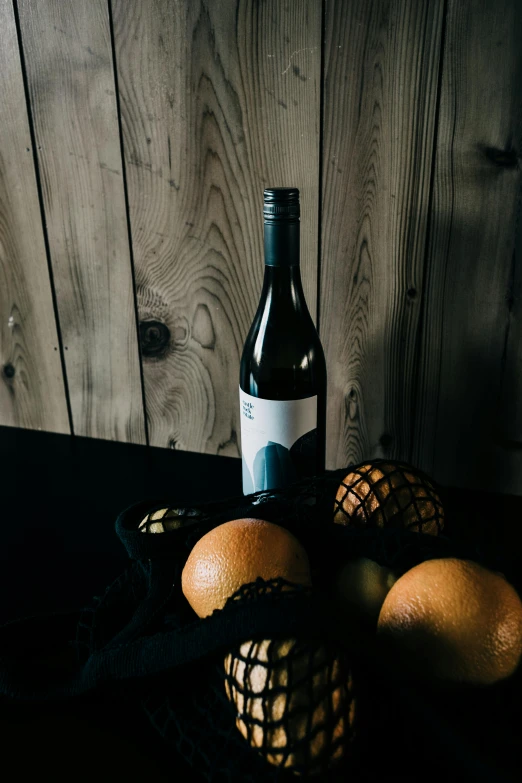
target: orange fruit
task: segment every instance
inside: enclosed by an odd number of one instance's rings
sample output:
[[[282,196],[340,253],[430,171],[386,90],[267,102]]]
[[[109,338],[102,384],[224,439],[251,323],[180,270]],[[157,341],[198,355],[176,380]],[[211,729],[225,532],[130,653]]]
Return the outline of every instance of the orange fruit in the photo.
[[[443,530],[444,522],[444,511],[439,497],[430,481],[410,467],[390,462],[377,462],[366,464],[353,470],[345,476],[337,491],[334,507],[334,522],[341,524],[365,527],[402,527],[408,530],[436,535]]]
[[[263,520],[244,518],[227,522],[211,530],[196,543],[187,560],[182,573],[182,590],[190,605],[200,617],[208,616],[216,609],[221,609],[229,598],[243,585],[254,581],[259,577],[265,580],[281,577],[294,584],[311,585],[309,561],[306,552],[298,540],[285,528]]]
[[[379,565],[371,559],[361,557],[347,562],[339,568],[334,578],[334,588],[336,596],[346,614],[363,618],[375,623],[386,596],[398,577],[391,569]]]
[[[344,757],[355,734],[354,727],[357,711],[357,702],[354,698],[352,675],[345,659],[319,642],[305,642],[292,639],[246,641],[225,658],[226,679],[225,684],[227,696],[234,704],[236,712],[236,725],[241,733],[271,764],[296,772],[319,773],[333,766]]]
[[[449,558],[425,561],[405,573],[390,590],[382,606],[378,620],[378,635],[385,648],[393,655],[399,665],[415,673],[461,682],[486,685],[508,677],[516,670],[522,656],[522,603],[516,591],[503,577],[469,561]]]

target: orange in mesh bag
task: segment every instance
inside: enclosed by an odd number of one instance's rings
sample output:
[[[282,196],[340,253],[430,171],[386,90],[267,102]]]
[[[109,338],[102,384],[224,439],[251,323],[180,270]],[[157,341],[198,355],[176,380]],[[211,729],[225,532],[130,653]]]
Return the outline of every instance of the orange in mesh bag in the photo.
[[[389,527],[398,527],[417,532],[438,535],[444,528],[444,511],[440,498],[431,481],[421,472],[407,465],[379,460],[375,460],[351,470],[342,480],[337,491],[334,507],[334,522],[339,524],[378,528]]]
[[[290,770],[297,774],[311,774],[326,773],[344,759],[355,736],[357,703],[354,697],[352,674],[345,658],[337,647],[323,643],[290,639],[265,639],[258,641],[247,641],[237,646],[225,659],[225,687],[227,695],[235,706],[237,727],[246,740],[272,765]]]
[[[243,736],[270,764],[301,774],[325,771],[344,758],[352,738],[355,714],[351,672],[338,646],[315,641],[267,638],[238,644],[225,658],[225,692],[235,709],[236,725]],[[220,525],[201,538],[193,548],[182,574],[183,593],[199,617],[204,617],[223,607],[239,588],[258,579],[286,580],[285,585],[278,588],[282,593],[311,584],[307,553],[298,540],[281,526],[255,519],[238,519]]]

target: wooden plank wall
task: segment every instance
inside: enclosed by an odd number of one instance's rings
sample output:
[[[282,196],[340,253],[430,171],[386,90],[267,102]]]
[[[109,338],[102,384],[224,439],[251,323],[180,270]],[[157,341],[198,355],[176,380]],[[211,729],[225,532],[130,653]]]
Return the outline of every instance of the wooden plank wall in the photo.
[[[521,251],[520,224],[522,124],[522,5],[515,0],[287,0],[192,0],[0,0],[0,94],[5,120],[0,126],[0,423],[232,456],[239,456],[237,391],[240,351],[258,300],[262,277],[262,187],[295,184],[302,192],[302,264],[305,292],[325,347],[329,370],[328,467],[379,455],[411,460],[447,484],[522,493],[522,421],[518,401],[522,384]]]
[[[0,423],[7,425],[48,430],[63,433],[70,432],[69,420],[60,355],[58,336],[41,219],[37,183],[33,161],[33,143],[31,138],[14,13],[10,0],[0,0],[0,104],[1,110],[0,135]]]
[[[114,30],[140,322],[144,341],[143,366],[151,445],[238,456],[238,371],[241,348],[257,305],[262,279],[262,194],[264,186],[292,183],[301,189],[304,215],[302,265],[308,303],[315,312],[317,284],[317,262],[321,31],[321,4],[313,0],[297,3],[220,1],[175,3],[170,0],[113,0]]]
[[[80,435],[141,443],[145,442],[144,417],[133,288],[122,172],[122,164],[107,0],[37,0],[18,0],[21,34],[32,111],[47,228],[65,357],[74,432]]]
[[[522,3],[507,0],[449,0],[444,49],[429,241],[426,262],[428,276],[419,357],[418,401],[413,459],[426,465],[443,482],[482,487],[493,486],[500,491],[522,493],[522,429],[520,425],[520,398],[514,378],[522,357],[519,299],[520,258],[515,255],[517,224],[520,215],[522,140]]]
[[[327,457],[329,465],[357,462],[369,456],[410,458],[415,405],[416,353],[423,288],[425,250],[429,205],[444,2],[419,3],[415,0],[370,3],[335,0],[326,5],[325,54],[324,135],[321,308],[320,325],[329,374]]]

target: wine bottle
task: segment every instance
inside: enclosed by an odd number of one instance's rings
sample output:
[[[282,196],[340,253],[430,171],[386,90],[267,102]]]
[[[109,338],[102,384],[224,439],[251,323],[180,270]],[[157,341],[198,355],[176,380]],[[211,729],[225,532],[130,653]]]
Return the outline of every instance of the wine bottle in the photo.
[[[300,273],[300,216],[299,193],[298,188],[269,188],[264,190],[264,235],[265,265],[264,280],[259,305],[244,345],[240,368],[240,415],[244,494],[282,487],[302,477],[319,474],[324,471],[325,453],[326,386],[326,363],[319,337],[305,300]]]

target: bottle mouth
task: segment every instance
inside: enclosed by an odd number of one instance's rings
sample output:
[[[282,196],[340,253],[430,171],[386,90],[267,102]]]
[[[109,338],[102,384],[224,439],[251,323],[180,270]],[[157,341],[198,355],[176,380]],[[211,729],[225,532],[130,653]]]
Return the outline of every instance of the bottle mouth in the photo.
[[[264,191],[264,218],[265,222],[299,222],[300,216],[299,189],[293,187],[289,188],[277,187],[272,188],[266,188]]]

